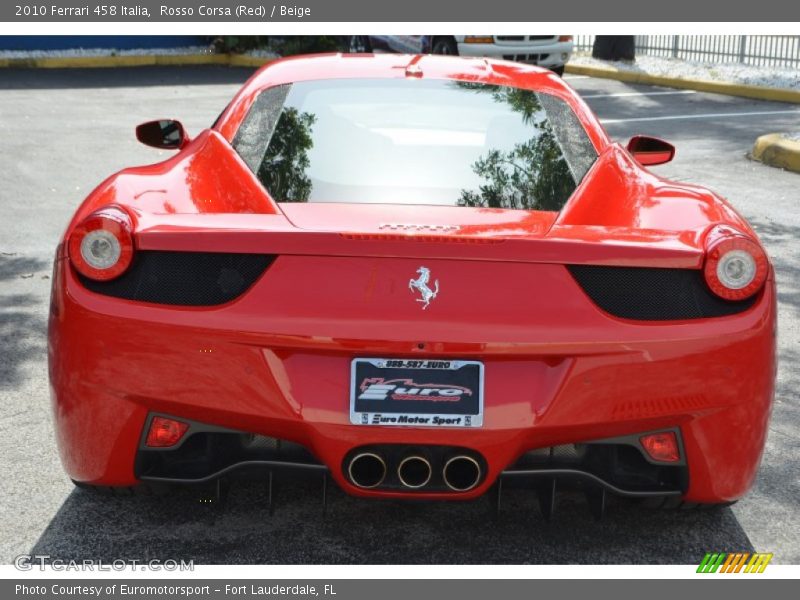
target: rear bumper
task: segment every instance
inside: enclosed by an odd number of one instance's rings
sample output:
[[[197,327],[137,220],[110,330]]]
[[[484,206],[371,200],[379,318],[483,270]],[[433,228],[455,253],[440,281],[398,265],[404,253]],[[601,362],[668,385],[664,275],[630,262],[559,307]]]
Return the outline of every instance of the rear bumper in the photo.
[[[353,486],[342,471],[343,460],[354,448],[373,445],[453,446],[477,452],[487,463],[481,485],[456,496],[469,499],[482,494],[524,454],[534,449],[675,428],[681,432],[688,476],[684,499],[696,502],[726,502],[742,496],[752,484],[763,450],[772,400],[775,371],[775,297],[772,279],[757,302],[742,314],[690,322],[632,323],[605,315],[582,295],[558,298],[559,285],[574,285],[565,268],[552,264],[540,273],[554,293],[519,299],[534,313],[542,311],[536,322],[522,323],[516,314],[479,317],[467,311],[432,320],[416,306],[390,320],[380,306],[306,303],[301,299],[324,282],[322,273],[338,273],[334,257],[316,275],[308,272],[309,290],[298,280],[292,295],[281,289],[282,301],[263,279],[238,301],[210,309],[161,307],[101,296],[83,289],[64,260],[57,261],[49,334],[50,380],[58,441],[64,467],[72,479],[93,484],[126,486],[137,483],[136,459],[148,415],[162,413],[227,429],[277,438],[302,445],[345,491],[362,496],[404,497],[404,492],[365,490]],[[358,426],[349,423],[349,363],[354,357],[361,356],[469,358],[485,362],[485,423],[481,429],[419,428]],[[561,307],[565,323],[579,322],[575,328],[555,326],[546,303]],[[492,268],[509,281],[518,265],[497,265]],[[292,268],[292,257],[279,257],[272,269]],[[415,493],[414,497],[453,498],[453,493]],[[485,305],[477,290],[472,301]]]
[[[678,458],[669,462],[654,460],[644,451],[640,439],[648,432],[615,438],[537,449],[526,453],[500,473],[499,477],[511,485],[521,482],[537,484],[559,480],[628,497],[682,496],[688,487],[688,472],[679,428],[668,430],[678,443]],[[135,466],[135,476],[146,482],[176,484],[203,484],[223,478],[243,476],[267,479],[274,473],[330,474],[330,470],[301,445],[276,438],[225,429],[199,422],[189,422],[187,431],[176,445],[166,448],[148,447],[143,436],[137,451]],[[357,487],[381,492],[392,491],[417,496],[439,492],[456,498],[485,479],[486,459],[472,448],[435,445],[394,444],[356,446],[344,458],[341,469],[350,483]],[[366,481],[355,471],[358,459],[365,457],[383,467],[372,481]],[[169,415],[151,414],[145,426],[147,432],[153,419],[173,418]],[[458,472],[459,460],[461,471],[461,481]]]

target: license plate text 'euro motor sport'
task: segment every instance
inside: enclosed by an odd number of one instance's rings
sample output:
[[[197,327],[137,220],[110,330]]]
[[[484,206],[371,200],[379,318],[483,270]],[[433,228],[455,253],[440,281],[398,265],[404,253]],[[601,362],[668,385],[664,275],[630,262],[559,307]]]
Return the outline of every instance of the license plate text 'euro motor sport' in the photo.
[[[365,425],[455,427],[481,427],[483,418],[483,364],[477,361],[374,358],[356,358],[351,363],[351,386],[350,411],[351,423]]]

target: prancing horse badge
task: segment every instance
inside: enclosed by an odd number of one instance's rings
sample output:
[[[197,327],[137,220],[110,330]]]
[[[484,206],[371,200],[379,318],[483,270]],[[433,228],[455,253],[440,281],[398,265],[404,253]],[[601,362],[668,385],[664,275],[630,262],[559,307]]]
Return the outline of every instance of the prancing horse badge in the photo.
[[[421,266],[416,271],[420,276],[416,279],[409,280],[409,289],[413,292],[416,290],[422,296],[415,301],[423,303],[422,309],[425,310],[433,299],[435,299],[439,291],[439,283],[438,279],[434,281],[434,289],[432,290],[428,285],[431,276],[430,271],[427,267]]]

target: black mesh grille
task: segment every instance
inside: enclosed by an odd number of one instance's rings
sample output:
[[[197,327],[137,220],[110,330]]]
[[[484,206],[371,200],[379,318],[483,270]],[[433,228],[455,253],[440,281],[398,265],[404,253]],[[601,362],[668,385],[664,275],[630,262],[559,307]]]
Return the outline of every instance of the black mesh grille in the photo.
[[[273,255],[189,252],[151,251],[138,251],[129,269],[119,278],[105,282],[95,281],[79,275],[80,280],[87,289],[97,293],[130,300],[171,305],[204,306],[218,305],[233,300],[247,290],[274,260]]]
[[[687,269],[594,266],[582,265],[569,265],[568,269],[586,293],[600,308],[617,317],[639,320],[680,320],[723,316],[742,312],[754,304],[755,296],[746,300],[733,302],[720,299],[709,290],[704,280],[702,271]]]

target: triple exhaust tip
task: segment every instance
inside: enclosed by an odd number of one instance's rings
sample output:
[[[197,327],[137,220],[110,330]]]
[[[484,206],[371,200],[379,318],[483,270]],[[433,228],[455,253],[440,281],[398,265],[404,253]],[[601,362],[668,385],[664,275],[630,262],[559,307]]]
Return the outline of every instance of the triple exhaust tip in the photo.
[[[368,489],[378,487],[385,479],[387,472],[387,465],[383,458],[377,454],[369,452],[365,452],[356,455],[350,462],[348,468],[350,479],[357,487]]]
[[[428,484],[432,476],[432,468],[431,464],[426,458],[416,455],[412,455],[403,459],[399,464],[397,470],[398,479],[404,487],[415,489],[421,488]]]
[[[458,492],[466,492],[477,486],[482,478],[482,469],[478,461],[468,455],[457,455],[446,461],[442,470],[442,480],[449,489]],[[362,452],[353,457],[348,466],[349,479],[359,488],[370,489],[380,486],[387,477],[387,465],[382,456],[372,452]],[[403,487],[411,489],[419,489],[428,485],[432,479],[433,468],[428,458],[415,454],[402,459],[397,468],[397,478]]]
[[[462,492],[467,491],[477,486],[481,479],[482,471],[480,464],[474,458],[464,455],[459,455],[449,459],[445,464],[443,468],[443,479],[448,488],[452,490]]]

